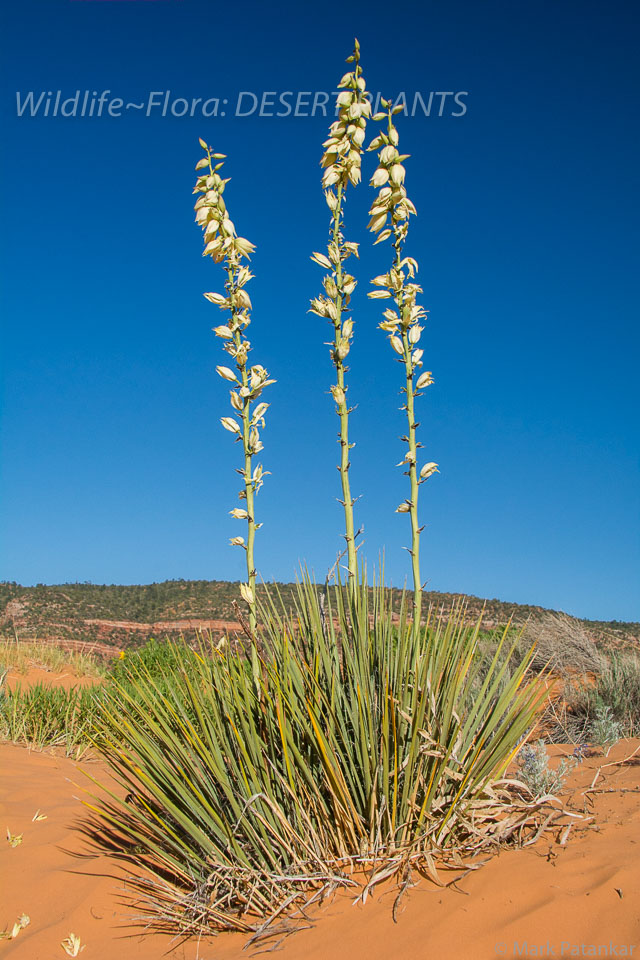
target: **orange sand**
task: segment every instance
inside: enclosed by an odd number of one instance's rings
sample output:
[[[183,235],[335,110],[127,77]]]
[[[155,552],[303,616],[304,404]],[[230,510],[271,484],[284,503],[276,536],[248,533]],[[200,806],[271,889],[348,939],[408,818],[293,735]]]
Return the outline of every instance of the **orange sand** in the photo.
[[[393,888],[375,895],[365,906],[353,906],[350,897],[339,893],[325,906],[312,910],[314,926],[286,939],[279,954],[286,960],[325,960],[332,957],[353,960],[454,960],[522,956],[640,956],[640,739],[618,743],[608,757],[589,757],[573,774],[563,800],[570,800],[573,809],[595,813],[595,826],[573,830],[563,847],[558,834],[548,834],[533,847],[501,853],[480,870],[463,878],[457,890],[439,888],[424,880],[404,898],[397,924],[392,921]],[[21,913],[29,914],[32,923],[14,940],[0,942],[0,956],[18,960],[65,960],[60,942],[73,931],[87,945],[82,960],[241,960],[245,937],[227,934],[207,941],[173,945],[168,937],[135,933],[127,924],[126,886],[117,866],[104,857],[78,858],[86,843],[73,825],[83,815],[82,788],[88,785],[82,767],[100,778],[108,776],[102,764],[73,761],[6,744],[0,746],[0,829],[23,835],[23,843],[13,848],[0,837],[0,928],[10,928]],[[603,767],[595,787],[606,792],[591,793],[592,804],[582,793],[591,783],[598,767]],[[602,766],[629,756],[638,748],[635,758],[622,765]],[[31,822],[37,809],[48,816],[45,821]],[[597,952],[597,945],[606,946],[608,952]]]
[[[101,682],[95,678],[85,676],[77,677],[70,668],[60,673],[56,673],[41,667],[31,666],[25,674],[12,670],[7,673],[6,684],[8,689],[12,690],[17,686],[21,686],[23,690],[41,683],[55,687],[60,687],[66,689],[73,687],[86,687]]]

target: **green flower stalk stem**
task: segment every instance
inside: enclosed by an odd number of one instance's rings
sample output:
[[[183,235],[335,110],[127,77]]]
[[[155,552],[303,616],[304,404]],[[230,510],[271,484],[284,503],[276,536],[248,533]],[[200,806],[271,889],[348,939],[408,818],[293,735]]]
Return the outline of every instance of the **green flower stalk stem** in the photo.
[[[394,254],[393,264],[389,272],[373,279],[372,284],[377,288],[367,295],[375,299],[394,299],[397,310],[389,308],[384,311],[384,319],[378,326],[389,335],[390,344],[405,370],[405,403],[403,407],[407,414],[408,432],[402,439],[409,447],[399,466],[404,466],[410,482],[410,496],[397,507],[397,512],[410,514],[412,540],[411,549],[414,596],[413,626],[418,631],[421,619],[422,585],[420,570],[420,535],[422,531],[418,517],[418,487],[439,469],[436,463],[428,462],[418,471],[418,449],[422,447],[416,436],[419,424],[416,419],[415,402],[423,389],[433,383],[431,371],[420,373],[423,351],[418,345],[424,328],[419,323],[427,316],[424,308],[416,302],[422,287],[413,281],[418,271],[416,260],[402,255],[408,231],[409,217],[417,212],[406,191],[404,162],[408,155],[400,155],[398,149],[399,138],[392,117],[403,109],[401,105],[394,107],[390,101],[382,100],[381,104],[385,112],[374,115],[376,121],[387,120],[387,128],[374,139],[367,149],[378,150],[379,164],[370,183],[380,191],[370,211],[369,229],[378,235],[375,244],[391,238]]]
[[[265,425],[264,416],[269,404],[264,402],[251,406],[260,396],[264,387],[276,381],[269,379],[266,369],[259,365],[249,365],[247,358],[252,346],[244,333],[251,322],[251,301],[244,287],[253,276],[243,261],[256,249],[249,241],[236,235],[235,227],[229,216],[223,196],[228,179],[223,179],[219,173],[226,156],[215,152],[201,139],[200,144],[207,154],[195,165],[199,175],[193,192],[200,195],[195,205],[196,219],[204,231],[205,248],[203,254],[223,265],[226,272],[225,293],[204,293],[205,298],[230,315],[226,323],[214,328],[215,334],[224,341],[224,349],[235,361],[236,372],[225,366],[217,366],[216,370],[223,379],[233,384],[230,394],[231,404],[236,416],[221,417],[222,426],[242,443],[244,466],[236,471],[243,477],[243,486],[238,495],[246,506],[230,510],[230,516],[247,522],[247,539],[241,536],[231,538],[230,543],[246,550],[247,582],[240,585],[241,594],[248,607],[250,632],[255,635],[256,625],[254,540],[260,525],[255,520],[255,497],[267,473],[259,463],[254,468],[253,457],[263,449],[258,428]]]
[[[350,459],[349,424],[350,409],[347,399],[346,373],[349,369],[345,364],[353,336],[353,320],[345,315],[357,282],[345,269],[344,264],[350,255],[358,256],[358,244],[344,239],[343,228],[343,214],[348,184],[355,186],[361,181],[361,160],[367,120],[371,112],[364,78],[360,66],[358,40],[353,53],[346,61],[355,65],[353,71],[344,75],[338,86],[341,90],[337,98],[338,120],[331,125],[328,138],[323,144],[325,150],[321,163],[324,170],[322,181],[325,191],[325,198],[331,212],[330,239],[326,254],[314,253],[311,259],[330,272],[323,278],[324,294],[311,301],[311,311],[317,315],[327,319],[333,328],[331,355],[336,371],[336,384],[330,387],[340,421],[339,439],[341,454],[339,467],[344,511],[349,582],[353,582],[357,572],[357,566],[353,504],[349,477]]]

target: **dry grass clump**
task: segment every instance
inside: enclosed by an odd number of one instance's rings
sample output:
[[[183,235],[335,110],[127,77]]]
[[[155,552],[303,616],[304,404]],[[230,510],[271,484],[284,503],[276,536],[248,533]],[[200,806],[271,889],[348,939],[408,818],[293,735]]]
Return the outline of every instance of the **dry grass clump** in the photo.
[[[563,710],[566,721],[565,726],[574,735],[566,738],[577,742],[588,741],[598,745],[604,745],[624,736],[628,737],[637,736],[640,731],[640,658],[636,655],[614,653],[601,671],[590,684],[570,682],[565,684]]]
[[[0,639],[0,668],[25,675],[33,668],[39,668],[53,672],[61,672],[66,669],[72,671],[76,677],[86,677],[100,679],[105,676],[106,668],[99,660],[89,654],[67,649],[48,642]]]
[[[531,665],[533,669],[541,669],[547,666],[555,672],[563,674],[576,674],[601,673],[605,667],[606,661],[598,651],[594,642],[590,639],[581,623],[577,620],[563,613],[546,612],[537,618],[529,620],[525,627],[523,636],[525,643],[535,643],[535,651]]]

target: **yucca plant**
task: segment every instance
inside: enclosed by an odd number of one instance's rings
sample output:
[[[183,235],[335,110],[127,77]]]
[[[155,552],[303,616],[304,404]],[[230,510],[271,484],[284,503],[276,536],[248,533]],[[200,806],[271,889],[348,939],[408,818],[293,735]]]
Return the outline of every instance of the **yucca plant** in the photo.
[[[512,662],[518,640],[506,629],[489,661],[480,648],[480,623],[468,626],[463,604],[446,613],[430,610],[422,625],[417,486],[438,468],[434,462],[418,471],[414,401],[432,374],[419,374],[422,308],[417,304],[416,262],[403,253],[409,213],[416,212],[407,197],[391,102],[385,102],[387,128],[372,146],[382,148],[373,184],[381,189],[372,212],[371,229],[392,240],[396,257],[387,275],[375,279],[377,297],[395,297],[398,312],[384,316],[392,346],[405,363],[409,450],[403,461],[410,476],[411,496],[399,510],[411,514],[414,587],[412,611],[404,594],[398,617],[382,578],[370,588],[358,568],[349,473],[349,412],[345,365],[353,335],[353,320],[346,315],[356,283],[344,264],[359,248],[342,234],[346,191],[360,181],[362,148],[370,109],[356,41],[351,71],[341,78],[338,115],[325,144],[323,184],[332,219],[327,253],[312,256],[326,271],[323,295],[312,301],[312,310],[333,325],[331,353],[337,375],[332,391],[340,419],[341,479],[346,531],[348,580],[320,593],[305,573],[300,581],[292,614],[273,593],[263,602],[256,597],[253,546],[255,530],[254,497],[264,474],[252,462],[261,445],[258,432],[267,404],[252,405],[269,381],[265,368],[248,366],[250,301],[244,287],[252,275],[242,261],[254,248],[236,235],[222,196],[227,181],[219,173],[224,158],[200,141],[207,155],[198,163],[196,218],[205,231],[205,254],[226,267],[225,294],[205,294],[231,316],[217,331],[237,369],[217,368],[233,385],[230,402],[239,416],[223,418],[223,425],[244,444],[243,509],[231,513],[248,522],[248,539],[232,538],[247,551],[247,580],[242,593],[250,608],[251,662],[238,645],[192,651],[175,645],[159,678],[151,659],[135,658],[107,685],[99,701],[93,743],[112,768],[118,786],[94,802],[93,838],[137,868],[140,889],[145,892],[147,919],[183,931],[252,930],[328,885],[352,883],[355,869],[368,875],[367,888],[394,874],[407,883],[412,868],[435,874],[434,857],[453,862],[523,831],[533,815],[502,778],[547,694],[543,685],[525,680],[532,650]],[[258,620],[263,628],[260,647],[255,641]]]
[[[419,486],[438,471],[438,464],[432,461],[418,468],[418,450],[423,446],[417,439],[418,424],[414,403],[423,390],[434,382],[431,371],[421,373],[423,350],[418,346],[423,330],[421,323],[426,317],[425,309],[416,301],[423,288],[415,282],[419,264],[415,259],[404,254],[404,245],[408,234],[409,218],[416,210],[406,191],[404,162],[408,155],[401,155],[398,150],[399,136],[392,117],[404,108],[386,100],[380,100],[385,112],[374,115],[374,121],[386,120],[386,126],[370,144],[368,150],[378,149],[378,165],[370,184],[379,191],[370,213],[369,230],[378,235],[375,244],[391,239],[394,253],[393,262],[388,272],[373,279],[374,290],[367,295],[373,299],[394,299],[396,309],[387,308],[379,327],[388,334],[391,347],[404,368],[404,387],[407,434],[402,437],[408,448],[399,466],[404,466],[410,485],[410,494],[397,508],[398,513],[409,514],[411,525],[411,548],[413,587],[413,626],[418,631],[421,617],[422,587],[420,568],[420,535],[423,528],[419,525],[418,502]]]
[[[237,236],[234,224],[230,218],[223,195],[228,180],[221,177],[220,172],[226,156],[215,152],[201,139],[200,144],[207,155],[195,164],[199,175],[193,192],[200,195],[195,205],[196,221],[203,229],[205,244],[203,255],[222,265],[226,271],[225,293],[204,293],[205,298],[229,314],[227,323],[214,327],[214,332],[224,343],[224,349],[235,362],[236,372],[223,364],[216,367],[218,374],[233,385],[230,393],[231,405],[235,415],[220,418],[222,425],[243,447],[243,467],[236,471],[242,476],[243,485],[238,495],[244,506],[233,508],[229,514],[236,519],[247,521],[247,537],[233,536],[230,543],[243,549],[246,557],[247,581],[241,585],[241,594],[248,607],[250,631],[254,635],[256,627],[255,596],[256,573],[254,553],[255,532],[261,527],[255,516],[255,498],[266,474],[261,464],[254,465],[254,458],[263,448],[259,430],[265,423],[264,416],[270,404],[261,402],[253,406],[266,386],[274,383],[263,366],[249,363],[250,342],[245,333],[251,321],[251,300],[244,286],[254,277],[244,262],[256,248],[245,238]]]
[[[391,613],[391,595],[378,583],[371,592],[363,580],[329,593],[327,616],[323,616],[315,585],[306,577],[299,586],[295,616],[285,615],[275,597],[258,611],[265,630],[258,691],[246,658],[227,649],[207,656],[187,654],[183,666],[164,677],[161,690],[142,665],[123,687],[111,686],[104,699],[95,740],[121,787],[96,805],[94,834],[140,868],[152,917],[184,930],[255,929],[272,913],[328,883],[349,883],[353,868],[367,871],[370,884],[413,867],[433,871],[433,855],[456,857],[473,852],[516,828],[532,813],[504,805],[512,802],[498,782],[546,693],[523,681],[526,657],[507,680],[502,641],[489,668],[477,656],[480,626],[466,627],[461,606],[445,618],[432,612],[418,637],[403,606],[399,621]],[[478,689],[476,678],[481,666],[485,675]]]
[[[322,179],[327,204],[331,212],[330,236],[326,254],[315,252],[311,259],[328,271],[323,281],[324,293],[311,301],[311,311],[328,320],[332,327],[331,357],[336,371],[336,383],[330,388],[340,421],[340,462],[339,466],[344,513],[348,576],[351,582],[357,573],[356,538],[352,497],[349,474],[350,462],[349,415],[351,411],[347,398],[346,359],[350,351],[354,325],[352,317],[346,316],[357,281],[345,268],[345,263],[350,256],[358,257],[358,244],[345,239],[343,231],[345,202],[349,185],[355,186],[361,181],[361,159],[366,130],[366,121],[371,112],[369,97],[360,64],[359,44],[356,39],[353,53],[346,61],[354,65],[353,70],[344,75],[338,85],[341,90],[337,98],[338,119],[331,125],[328,138],[323,144],[325,150],[321,162],[324,171]]]

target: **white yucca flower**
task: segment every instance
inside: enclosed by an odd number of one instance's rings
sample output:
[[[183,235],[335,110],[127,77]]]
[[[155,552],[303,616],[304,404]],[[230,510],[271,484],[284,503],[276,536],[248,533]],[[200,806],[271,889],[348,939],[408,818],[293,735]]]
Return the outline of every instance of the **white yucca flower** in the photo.
[[[240,255],[247,256],[254,252],[255,252],[256,246],[246,239],[238,236],[233,243],[234,247]]]
[[[398,152],[394,146],[388,145],[384,146],[379,155],[382,163],[387,164],[395,160],[398,156]]]
[[[223,325],[213,328],[213,332],[219,337],[225,339],[230,339],[234,336],[229,326]]]
[[[228,302],[227,298],[222,295],[218,293],[204,293],[205,298],[212,303],[221,307],[228,307]]]
[[[252,423],[257,423],[264,420],[264,415],[270,404],[265,402],[262,402],[258,404],[253,412],[252,419]]]
[[[249,606],[252,607],[254,603],[254,593],[250,585],[245,583],[240,583],[240,592],[242,597]]]
[[[420,474],[420,480],[426,480],[436,472],[439,472],[438,466],[439,465],[433,462],[429,462],[424,465],[421,469]]]
[[[247,292],[243,289],[236,290],[235,296],[237,304],[246,309],[251,309],[252,307],[251,301],[249,296]]]
[[[375,172],[370,182],[372,187],[379,187],[385,184],[389,179],[389,171],[383,167],[379,167]]]
[[[68,937],[60,943],[61,945],[69,957],[77,958],[85,948],[86,944],[83,945],[79,936],[74,933],[70,933]]]
[[[339,182],[340,178],[340,174],[336,166],[328,168],[323,176],[322,182],[324,187],[328,187]]]
[[[331,391],[334,401],[339,405],[344,404],[346,399],[344,390],[340,387],[336,385],[331,385]]]
[[[416,383],[416,389],[420,390],[430,385],[434,382],[431,371],[426,371],[420,375]]]
[[[241,432],[240,427],[236,420],[231,417],[224,417],[219,419],[223,427],[230,432],[240,434]]]
[[[216,372],[224,379],[228,381],[236,383],[238,382],[236,374],[229,368],[224,366],[216,366]]]
[[[344,360],[350,351],[350,344],[347,338],[343,337],[340,340],[335,350],[335,354],[340,361]]]

